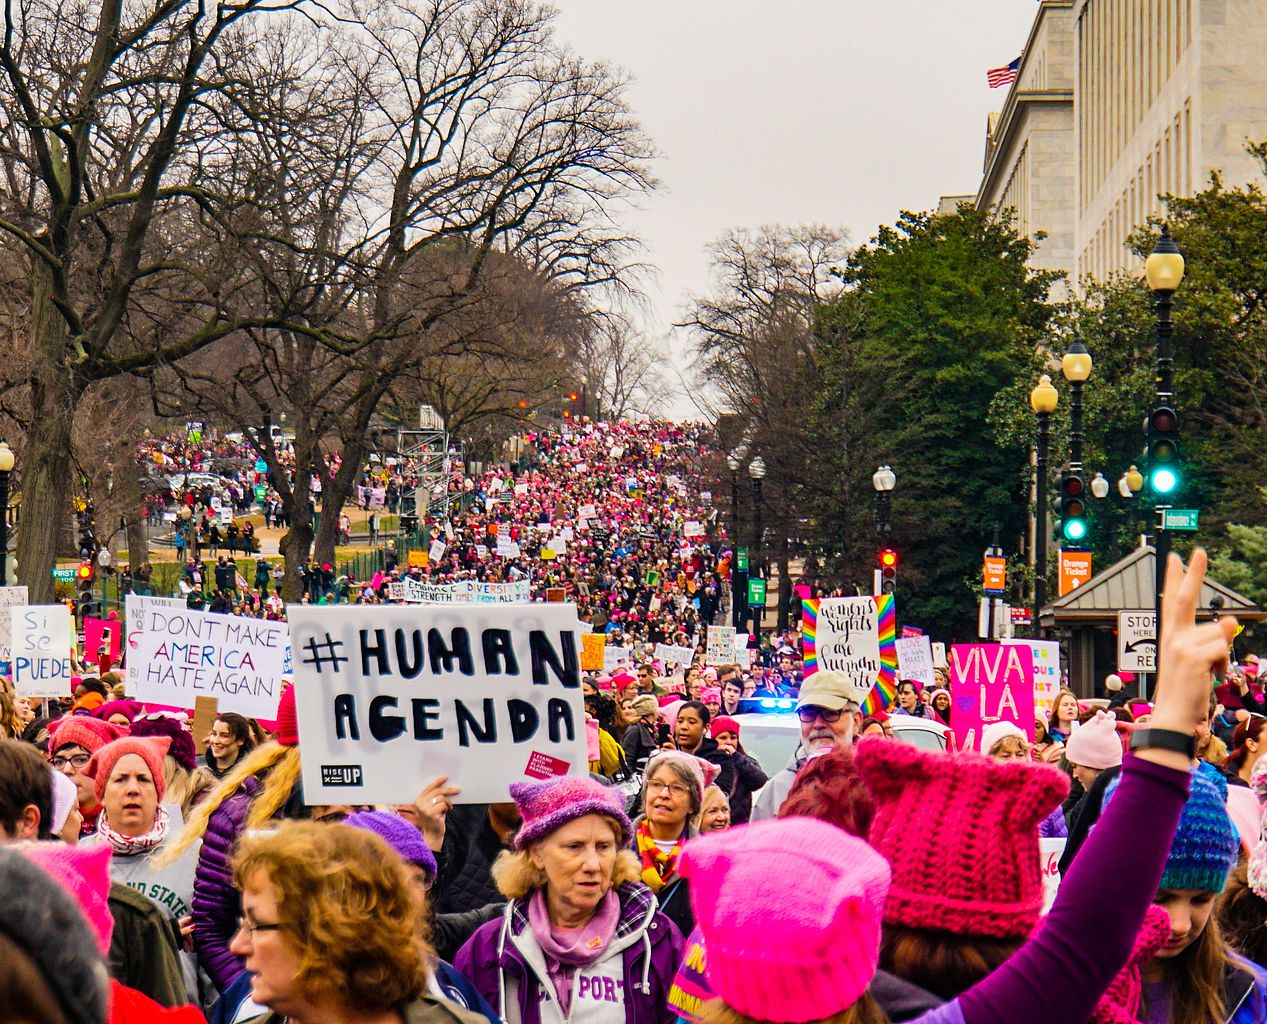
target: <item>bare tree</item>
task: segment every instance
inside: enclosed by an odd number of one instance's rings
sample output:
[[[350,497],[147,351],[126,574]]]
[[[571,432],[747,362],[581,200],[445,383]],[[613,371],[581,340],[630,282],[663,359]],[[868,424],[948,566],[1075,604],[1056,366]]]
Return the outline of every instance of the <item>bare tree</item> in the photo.
[[[663,346],[636,330],[624,315],[595,316],[581,343],[579,354],[581,379],[587,391],[588,407],[596,418],[618,419],[635,411],[650,415],[661,411],[671,386],[665,368],[668,357]]]
[[[6,388],[21,388],[29,415],[22,462],[23,519],[18,555],[34,601],[51,600],[51,564],[68,494],[72,424],[83,396],[93,383],[170,363],[246,326],[272,323],[277,317],[255,304],[239,304],[246,280],[236,241],[216,212],[227,204],[217,175],[241,137],[223,113],[237,110],[236,98],[252,89],[243,60],[254,48],[249,25],[259,17],[273,22],[310,9],[305,0],[247,0],[209,5],[198,1],[33,0],[5,5],[0,65],[7,94],[0,110],[0,230],[23,247],[28,265],[25,311],[30,353],[21,376],[8,378]]]
[[[715,244],[712,257],[714,288],[709,295],[693,299],[684,327],[691,329],[696,343],[695,371],[720,399],[713,413],[733,418],[732,432],[746,439],[746,459],[760,455],[768,468],[764,491],[766,532],[773,544],[758,546],[780,563],[781,579],[788,580],[789,540],[799,536],[808,497],[833,489],[836,482],[819,479],[808,471],[809,460],[821,443],[812,430],[814,404],[823,389],[814,319],[818,308],[840,289],[831,269],[848,257],[847,235],[843,230],[810,225],[792,228],[779,226],[729,232]]]

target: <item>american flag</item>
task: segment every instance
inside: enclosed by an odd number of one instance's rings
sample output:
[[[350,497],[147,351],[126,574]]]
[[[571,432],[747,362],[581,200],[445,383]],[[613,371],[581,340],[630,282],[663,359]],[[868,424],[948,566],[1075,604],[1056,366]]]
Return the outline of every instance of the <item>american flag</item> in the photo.
[[[997,88],[1011,83],[1017,78],[1021,57],[1019,56],[1006,66],[987,70],[987,79],[990,88]]]

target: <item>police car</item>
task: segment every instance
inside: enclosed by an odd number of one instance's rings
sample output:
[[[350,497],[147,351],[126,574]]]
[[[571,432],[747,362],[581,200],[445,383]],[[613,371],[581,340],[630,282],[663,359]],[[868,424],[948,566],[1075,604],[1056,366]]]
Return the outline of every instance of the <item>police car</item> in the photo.
[[[787,766],[801,739],[800,722],[795,713],[795,698],[748,698],[740,701],[738,714],[731,716],[741,725],[740,741],[745,751],[759,762],[770,777]],[[942,722],[903,715],[891,715],[888,720],[892,728],[891,738],[923,749],[945,751],[949,744],[949,727]]]

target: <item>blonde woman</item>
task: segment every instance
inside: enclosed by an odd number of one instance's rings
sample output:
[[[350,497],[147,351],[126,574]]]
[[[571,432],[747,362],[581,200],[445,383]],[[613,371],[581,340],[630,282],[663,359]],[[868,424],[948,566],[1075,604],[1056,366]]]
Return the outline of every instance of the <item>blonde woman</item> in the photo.
[[[656,898],[640,880],[638,859],[626,848],[633,832],[619,793],[587,778],[561,777],[537,783],[517,783],[509,787],[524,822],[514,838],[515,852],[504,852],[494,866],[494,880],[509,902],[502,916],[481,926],[459,952],[454,964],[508,1024],[561,1024],[573,1020],[660,1021],[682,950],[682,934],[658,909]]]
[[[729,801],[721,789],[716,785],[709,785],[704,789],[701,809],[694,821],[695,828],[702,834],[713,831],[720,831],[730,827],[731,821]]]

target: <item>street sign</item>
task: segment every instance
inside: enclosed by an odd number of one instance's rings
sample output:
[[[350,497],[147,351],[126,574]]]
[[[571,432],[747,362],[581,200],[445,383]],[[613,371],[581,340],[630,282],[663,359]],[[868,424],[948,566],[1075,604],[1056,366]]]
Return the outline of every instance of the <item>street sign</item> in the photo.
[[[767,582],[764,578],[750,578],[748,581],[748,606],[764,607],[766,602]]]
[[[1185,531],[1196,531],[1198,527],[1198,519],[1199,511],[1195,509],[1179,509],[1167,508],[1162,510],[1162,520],[1161,527],[1166,530]]]
[[[1030,625],[1032,621],[1030,607],[1012,607],[1010,610],[1012,625]]]
[[[1154,611],[1134,610],[1118,612],[1118,653],[1117,670],[1139,673],[1152,673],[1156,671],[1156,617]]]
[[[51,573],[52,579],[63,581],[74,581],[77,576],[77,568],[53,568]]]
[[[739,547],[736,552],[736,568],[740,571],[748,571],[749,567],[749,557],[748,550],[743,547]]]
[[[987,595],[1002,596],[1006,591],[1006,558],[986,554],[983,565],[983,590]]]
[[[1092,575],[1092,552],[1062,549],[1059,553],[1059,578],[1058,595],[1063,596],[1089,580]]]

